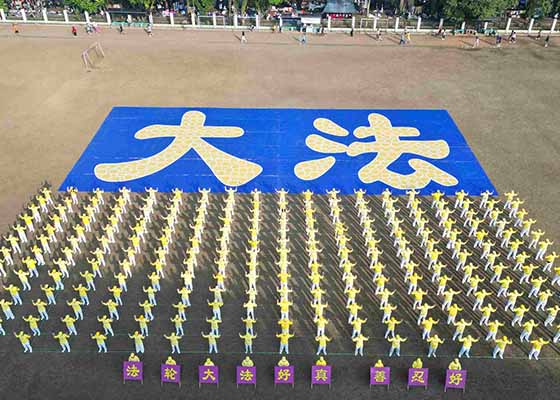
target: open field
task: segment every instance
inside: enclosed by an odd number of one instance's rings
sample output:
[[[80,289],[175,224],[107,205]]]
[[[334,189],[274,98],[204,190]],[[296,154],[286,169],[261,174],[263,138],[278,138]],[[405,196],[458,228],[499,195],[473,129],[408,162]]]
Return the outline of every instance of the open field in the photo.
[[[524,206],[552,240],[560,240],[559,212],[560,118],[555,106],[560,99],[560,51],[555,42],[548,50],[530,39],[521,39],[518,45],[495,49],[485,42],[480,50],[465,49],[472,39],[450,38],[444,42],[430,37],[413,37],[413,46],[399,49],[396,37],[387,37],[380,43],[365,35],[330,34],[325,37],[309,37],[307,47],[298,45],[295,34],[248,33],[249,44],[242,47],[233,32],[156,31],[151,39],[139,30],[128,30],[124,36],[109,30],[97,37],[108,55],[98,69],[86,74],[79,55],[95,39],[80,32],[78,39],[70,36],[69,28],[23,26],[21,37],[14,37],[8,25],[0,25],[0,49],[3,55],[0,104],[0,186],[0,227],[4,233],[23,205],[44,179],[57,188],[114,105],[164,106],[348,108],[447,108],[500,193],[513,189],[526,201]],[[3,339],[0,388],[10,398],[86,398],[203,397],[302,398],[368,397],[386,395],[382,389],[367,391],[367,366],[387,349],[376,308],[368,302],[368,314],[375,320],[366,331],[378,341],[369,341],[364,359],[352,358],[350,340],[332,342],[328,359],[336,366],[333,387],[327,396],[326,388],[308,389],[308,367],[314,358],[315,343],[308,336],[294,341],[290,358],[300,373],[295,390],[273,387],[271,369],[278,357],[260,353],[253,358],[260,370],[258,390],[242,388],[235,392],[233,366],[242,359],[242,342],[236,336],[242,325],[239,320],[242,285],[234,284],[225,297],[224,315],[231,315],[231,323],[226,320],[219,350],[227,353],[212,358],[222,369],[223,386],[198,390],[195,383],[195,366],[204,359],[205,342],[197,334],[208,326],[202,319],[207,313],[204,303],[211,275],[205,271],[197,283],[191,326],[186,325],[187,353],[177,358],[185,370],[183,388],[158,386],[158,365],[168,353],[168,342],[150,335],[145,360],[145,385],[120,383],[120,363],[132,349],[131,340],[123,336],[133,328],[132,307],[127,311],[110,354],[97,357],[93,341],[81,334],[71,355],[46,351],[58,349],[54,340],[44,337],[32,356],[24,355],[15,337]],[[470,375],[465,398],[547,399],[560,388],[558,359],[527,362],[518,346],[504,362],[486,359],[489,349],[481,345],[476,358],[463,362]],[[410,352],[403,344],[403,358],[384,362],[394,368],[393,384],[387,398],[438,398],[443,395],[443,369],[458,349],[448,342],[440,348],[440,358],[424,362],[433,369],[430,390],[406,392],[405,371],[415,354],[425,354],[414,324],[403,331],[418,336]],[[277,341],[269,328],[275,308],[273,299],[274,281],[262,280],[267,305],[260,310],[263,338],[254,345],[258,352],[276,352]],[[234,243],[247,241],[249,200],[242,196],[238,208],[241,228],[232,234]],[[167,319],[173,286],[168,282],[161,299],[166,309],[153,329],[157,336],[172,329]],[[208,245],[202,260],[210,263],[215,256],[210,247],[219,225],[215,219],[208,220]],[[304,307],[295,311],[302,321],[295,328],[304,335],[312,335],[309,311]],[[194,212],[194,202],[186,202],[182,216],[184,231],[176,240],[186,240],[190,232],[187,225]],[[295,226],[303,230],[302,202],[300,198],[294,198]],[[307,300],[301,293],[309,289],[309,282],[294,276],[302,305]],[[347,325],[335,321],[332,335],[350,336]],[[86,312],[95,316],[105,295],[96,292],[95,305]],[[333,231],[326,216],[323,241],[332,242]],[[326,200],[317,198],[319,213],[329,215]],[[267,214],[274,212],[273,198],[267,198],[263,208]],[[343,299],[332,297],[332,308],[343,309]],[[211,204],[216,214],[222,196],[212,196]],[[146,278],[134,282],[133,293],[139,293]],[[97,326],[88,321],[79,332],[90,332]],[[543,351],[543,358],[557,358],[557,350]],[[341,294],[340,281],[328,283],[337,288],[333,296]],[[66,306],[58,306],[52,316],[58,316]],[[61,328],[63,323],[52,321],[52,330]],[[274,256],[264,251],[264,264]],[[449,393],[444,397],[459,398],[461,393]],[[265,223],[264,228],[272,232],[275,226]],[[349,197],[345,209],[353,213]],[[294,255],[304,251],[293,248]]]

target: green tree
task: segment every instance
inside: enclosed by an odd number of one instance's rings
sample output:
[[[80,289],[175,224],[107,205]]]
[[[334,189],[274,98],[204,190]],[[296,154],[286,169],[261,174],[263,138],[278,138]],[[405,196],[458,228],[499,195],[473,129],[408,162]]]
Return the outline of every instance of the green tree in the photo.
[[[526,7],[526,15],[529,19],[536,15],[540,16],[544,16],[549,14],[552,10],[553,6],[553,0],[528,0]]]
[[[98,11],[106,5],[106,0],[65,0],[65,4],[77,10],[82,12],[86,11],[89,13],[94,13]]]
[[[214,7],[214,0],[193,0],[192,4],[195,6],[197,11],[200,12],[207,12],[213,9]]]
[[[518,0],[446,0],[443,10],[445,17],[455,19],[484,19],[499,16],[508,9],[514,7],[518,4]]]
[[[0,0],[0,9],[2,9],[6,11],[7,11],[8,8],[6,3],[5,0]]]
[[[157,0],[128,0],[131,5],[139,6],[143,7],[146,11],[150,11],[154,9],[157,2]]]

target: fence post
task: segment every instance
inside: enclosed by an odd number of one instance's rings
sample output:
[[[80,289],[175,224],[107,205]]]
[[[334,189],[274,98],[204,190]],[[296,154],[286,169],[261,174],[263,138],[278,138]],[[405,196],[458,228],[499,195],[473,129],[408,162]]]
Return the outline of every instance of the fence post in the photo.
[[[558,19],[558,14],[556,14],[553,20],[553,21],[550,32],[552,33],[555,32],[556,27]]]
[[[22,18],[23,22],[27,22],[27,17],[25,9],[22,8],[21,11]]]
[[[283,20],[281,16],[279,18],[279,27],[282,28],[283,26]]]
[[[528,29],[528,34],[531,34],[534,23],[534,18],[531,18]]]
[[[356,22],[355,16],[352,16],[351,24],[351,28],[354,29],[355,29],[355,20]]]
[[[87,23],[89,24],[90,22],[90,17],[88,12],[86,11],[84,11],[84,14],[86,22]]]
[[[484,32],[485,34],[488,28],[488,24],[490,23],[486,22],[484,24],[483,30],[484,28]]]
[[[68,11],[65,8],[63,11],[64,19],[65,23],[69,23]]]
[[[395,22],[394,31],[396,32],[398,31],[399,21],[400,17],[396,17]]]
[[[42,10],[43,21],[46,23],[48,22],[47,10],[48,9],[44,8]]]
[[[235,13],[233,18],[234,28],[238,28],[238,15],[236,14]],[[280,24],[281,26],[281,23]]]
[[[216,28],[217,25],[216,14],[214,11],[212,14],[212,23],[214,28]]]
[[[466,23],[466,21],[463,21],[461,25],[461,30],[463,34],[465,33]]]
[[[110,26],[112,22],[111,19],[110,13],[107,10],[105,13],[107,24],[108,25]]]
[[[196,23],[196,18],[195,13],[191,13],[191,23],[194,28],[197,24]]]
[[[376,17],[374,17],[373,26],[373,31],[376,31],[377,26],[377,22],[378,18]]]
[[[439,23],[438,30],[441,30],[443,28],[444,20],[443,18],[440,18]]]
[[[260,29],[260,18],[258,14],[256,14],[255,17],[255,27],[257,30]]]
[[[418,18],[416,30],[420,32],[422,19],[419,15]]]
[[[174,18],[174,13],[172,12],[171,11],[169,15],[170,19],[170,23],[172,27],[173,26],[175,25]]]
[[[0,9],[0,20],[4,21],[4,22],[6,21],[6,17],[5,13],[3,9]]]
[[[331,21],[332,19],[330,15],[328,15],[327,26],[327,28],[329,32],[331,31],[332,21]]]
[[[507,21],[506,28],[505,27],[505,32],[509,32],[510,31],[510,27],[512,19],[510,16]]]
[[[148,16],[148,18],[149,24],[153,25],[153,15],[151,11]]]

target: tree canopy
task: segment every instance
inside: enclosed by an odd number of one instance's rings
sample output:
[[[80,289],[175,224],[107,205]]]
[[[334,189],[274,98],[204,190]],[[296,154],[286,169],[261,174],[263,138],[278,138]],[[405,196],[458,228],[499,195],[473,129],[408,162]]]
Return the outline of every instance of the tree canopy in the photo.
[[[443,13],[445,17],[455,19],[485,19],[499,16],[505,12],[506,10],[517,6],[519,0],[444,0]]]
[[[98,11],[106,5],[106,0],[65,0],[64,3],[69,6],[77,10],[82,11],[86,11],[89,13],[94,13]]]

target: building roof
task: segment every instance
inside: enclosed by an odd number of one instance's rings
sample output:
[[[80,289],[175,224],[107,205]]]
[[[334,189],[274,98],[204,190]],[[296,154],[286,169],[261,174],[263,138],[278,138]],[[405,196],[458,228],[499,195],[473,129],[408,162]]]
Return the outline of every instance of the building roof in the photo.
[[[354,14],[358,12],[357,8],[352,0],[327,0],[327,4],[323,10],[323,14]]]

